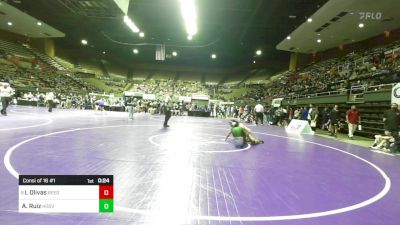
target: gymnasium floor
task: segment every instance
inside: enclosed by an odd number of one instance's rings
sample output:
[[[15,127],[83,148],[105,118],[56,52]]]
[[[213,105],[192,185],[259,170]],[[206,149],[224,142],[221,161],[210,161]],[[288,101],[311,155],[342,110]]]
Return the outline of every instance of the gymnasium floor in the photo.
[[[262,145],[237,148],[230,142],[223,142],[229,128],[227,121],[209,118],[173,117],[170,121],[171,128],[162,128],[163,117],[140,114],[133,121],[129,121],[126,113],[108,112],[104,115],[91,111],[55,110],[50,114],[43,108],[11,106],[7,117],[0,117],[0,154],[5,159],[0,169],[0,225],[35,224],[41,225],[134,224],[159,225],[202,224],[333,225],[398,225],[400,208],[400,156],[371,152],[366,148],[318,136],[304,136],[288,135],[283,128],[265,125],[250,127],[258,137],[266,142]],[[78,175],[101,174],[114,174],[115,202],[115,212],[111,214],[38,214],[18,213],[18,174],[74,174]]]

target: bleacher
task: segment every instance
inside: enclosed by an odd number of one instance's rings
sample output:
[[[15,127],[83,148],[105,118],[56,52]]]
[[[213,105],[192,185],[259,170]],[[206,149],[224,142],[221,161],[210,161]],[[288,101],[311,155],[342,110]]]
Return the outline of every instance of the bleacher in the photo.
[[[0,49],[1,49],[7,52],[8,54],[20,57],[29,58],[34,58],[34,56],[21,45],[20,44],[0,39]]]

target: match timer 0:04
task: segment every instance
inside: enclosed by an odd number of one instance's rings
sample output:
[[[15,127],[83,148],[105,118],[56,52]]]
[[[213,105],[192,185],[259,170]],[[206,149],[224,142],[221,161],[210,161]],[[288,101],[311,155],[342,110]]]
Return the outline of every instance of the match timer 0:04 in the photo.
[[[114,196],[113,175],[19,175],[19,212],[42,213],[100,213],[112,213],[114,210]]]

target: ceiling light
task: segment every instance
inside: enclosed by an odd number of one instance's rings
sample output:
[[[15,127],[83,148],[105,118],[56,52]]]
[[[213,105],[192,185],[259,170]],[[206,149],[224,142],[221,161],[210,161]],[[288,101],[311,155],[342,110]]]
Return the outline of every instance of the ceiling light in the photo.
[[[361,22],[358,26],[359,28],[363,28],[364,26],[363,22],[362,24]]]
[[[102,54],[106,54],[105,50],[104,52],[103,50]]]
[[[125,23],[132,31],[132,32],[137,33],[140,31],[139,29],[130,18],[126,15],[125,15],[123,19]]]
[[[139,52],[138,49],[133,49],[133,53],[136,54],[140,53]]]
[[[313,22],[312,21],[312,18],[308,18],[307,21],[309,23]]]
[[[317,42],[320,43],[321,43],[321,39],[318,39]]]
[[[216,59],[217,58],[216,54],[212,54],[211,57],[212,59]]]
[[[39,26],[42,26],[42,23],[41,22],[37,22],[38,27]]]
[[[140,32],[139,35],[139,37],[144,38],[145,36],[144,32]]]
[[[257,50],[256,52],[256,56],[257,54],[258,56],[262,54],[262,51],[261,50]]]
[[[81,44],[86,45],[88,44],[88,41],[84,39],[82,39],[81,42]]]
[[[172,52],[172,55],[176,57],[178,55],[176,51]]]
[[[188,35],[187,38],[188,40],[192,40],[193,37],[190,35]]]
[[[257,62],[254,60],[253,63],[254,64]]]
[[[6,23],[9,25],[7,26],[12,26],[14,24],[11,22]]]
[[[292,38],[289,36],[287,36],[286,39],[289,40]]]
[[[179,0],[180,4],[181,14],[184,20],[186,31],[188,35],[192,36],[198,33],[197,25],[197,14],[195,4],[195,0]]]

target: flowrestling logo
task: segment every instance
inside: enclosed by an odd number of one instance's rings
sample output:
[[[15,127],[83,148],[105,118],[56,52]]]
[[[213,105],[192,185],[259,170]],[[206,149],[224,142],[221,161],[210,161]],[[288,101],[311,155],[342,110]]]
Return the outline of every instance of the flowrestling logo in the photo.
[[[382,16],[382,12],[359,12],[360,18],[360,20],[381,20]]]

